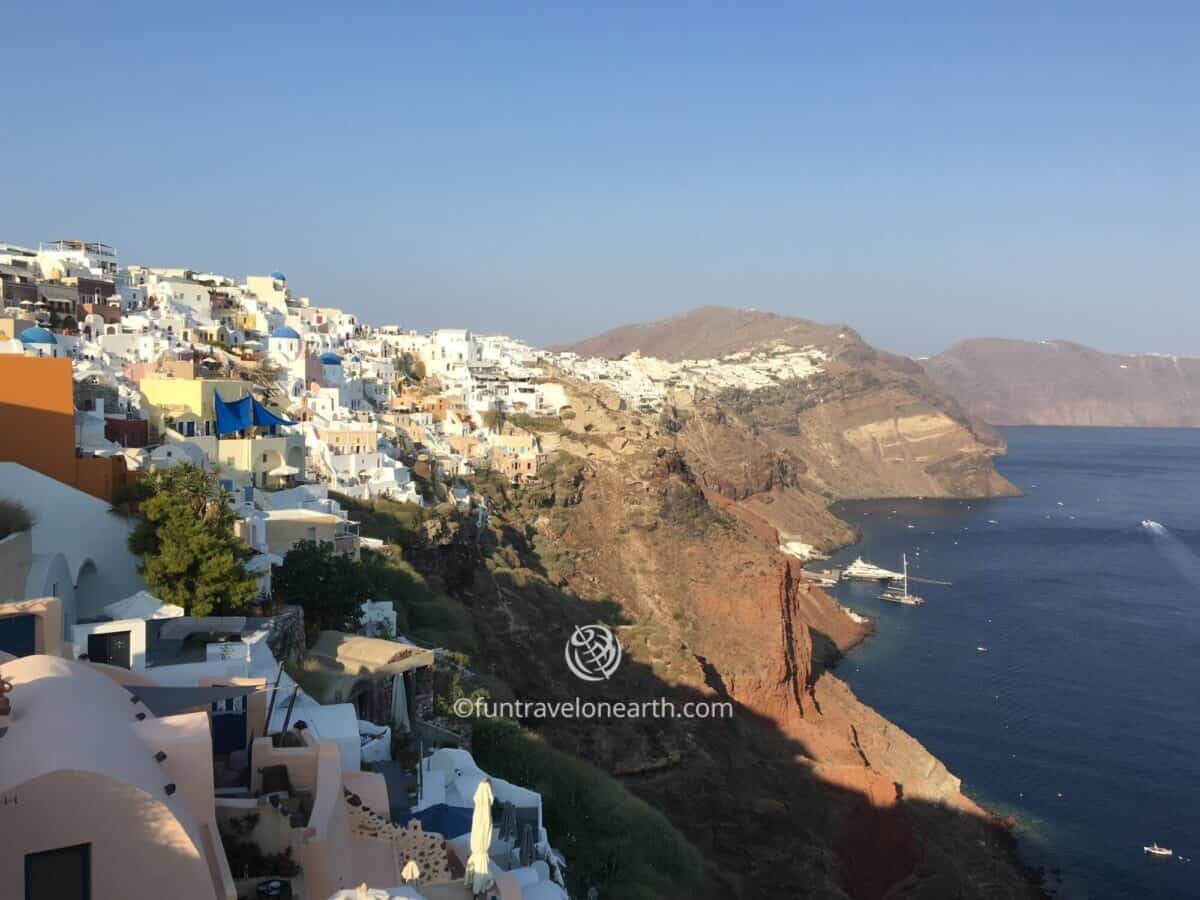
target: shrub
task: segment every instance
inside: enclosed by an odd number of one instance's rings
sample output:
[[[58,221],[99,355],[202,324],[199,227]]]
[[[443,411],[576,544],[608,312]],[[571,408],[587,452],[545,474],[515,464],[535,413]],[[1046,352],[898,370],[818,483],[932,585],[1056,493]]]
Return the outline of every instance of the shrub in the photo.
[[[300,867],[293,858],[290,846],[278,853],[267,854],[250,838],[260,818],[256,813],[245,816],[233,818],[218,823],[218,831],[232,875],[237,878],[283,877],[288,878],[300,874]]]
[[[14,500],[0,499],[0,541],[12,534],[30,530],[35,522],[32,514],[25,506]]]
[[[601,896],[655,900],[662,898],[736,897],[736,890],[724,873],[714,867],[666,818],[602,770],[551,746],[544,738],[506,721],[476,721],[471,745],[477,763],[487,772],[539,792],[544,800],[545,826],[568,861],[568,888],[573,896],[587,896],[593,887]]]

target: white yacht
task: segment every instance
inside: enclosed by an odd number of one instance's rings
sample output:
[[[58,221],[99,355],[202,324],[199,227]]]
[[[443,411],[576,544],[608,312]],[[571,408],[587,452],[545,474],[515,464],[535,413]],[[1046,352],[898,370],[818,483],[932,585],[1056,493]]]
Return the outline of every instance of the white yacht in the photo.
[[[1149,846],[1144,846],[1143,851],[1149,855],[1161,857],[1169,857],[1173,856],[1173,850],[1166,848],[1160,847],[1156,842]]]
[[[866,562],[859,556],[841,572],[844,579],[867,581],[889,581],[901,578],[901,573],[894,572]]]

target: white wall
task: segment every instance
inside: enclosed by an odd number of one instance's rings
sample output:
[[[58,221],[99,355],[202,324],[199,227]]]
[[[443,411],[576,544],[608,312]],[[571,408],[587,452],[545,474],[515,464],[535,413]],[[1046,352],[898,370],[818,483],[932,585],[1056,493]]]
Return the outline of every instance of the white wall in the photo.
[[[71,584],[78,587],[75,598],[80,619],[100,614],[104,606],[145,589],[147,585],[137,571],[138,559],[129,551],[127,541],[135,522],[110,513],[110,504],[16,463],[2,462],[0,466],[0,495],[18,498],[33,514],[32,549],[35,556],[64,555]],[[84,567],[90,559],[92,566]]]

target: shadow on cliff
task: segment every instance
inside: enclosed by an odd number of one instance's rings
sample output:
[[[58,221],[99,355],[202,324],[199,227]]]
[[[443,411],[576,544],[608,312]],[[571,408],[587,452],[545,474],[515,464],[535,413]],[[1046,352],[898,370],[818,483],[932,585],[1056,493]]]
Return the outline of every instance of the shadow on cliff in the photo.
[[[536,606],[540,627],[516,633],[497,631],[487,643],[489,665],[524,701],[668,701],[636,718],[556,719],[526,718],[519,724],[618,778],[629,790],[663,812],[702,853],[735,879],[745,897],[848,897],[865,900],[887,897],[1037,897],[1030,875],[1015,866],[1010,832],[987,815],[909,795],[862,750],[853,711],[827,708],[840,701],[841,691],[828,692],[824,711],[815,699],[820,679],[831,677],[820,664],[802,693],[801,727],[794,728],[739,703],[716,664],[682,646],[663,646],[627,620],[618,603],[584,601],[572,593],[539,585]],[[607,848],[602,865],[587,858],[609,839],[590,847],[575,809],[582,799],[525,767],[510,771],[501,767],[492,774],[520,780],[544,794],[546,826],[576,873],[572,886],[582,895],[594,884],[603,896],[677,896],[667,893],[639,894],[603,881],[613,877]],[[564,646],[574,624],[601,621],[615,628],[625,647],[624,660],[608,681],[593,685],[574,678],[564,660]],[[698,665],[703,674],[704,688],[674,684],[661,671]],[[814,633],[814,657],[830,662],[838,652],[830,639]],[[714,702],[728,704],[733,714],[725,719],[685,717],[699,709],[717,712]],[[485,607],[514,588],[506,586],[494,597],[476,596],[472,602]],[[629,856],[645,853],[645,847],[627,847]],[[777,646],[763,648],[764,655],[781,651]]]
[[[701,854],[730,876],[745,897],[920,898],[1037,896],[1028,874],[1014,865],[1010,833],[982,811],[929,799],[933,760],[916,746],[911,760],[897,759],[892,732],[825,669],[838,656],[838,642],[810,626],[808,586],[784,579],[794,605],[741,671],[785,672],[778,683],[734,684],[721,639],[719,618],[694,619],[707,633],[710,650],[703,655],[678,634],[687,629],[666,610],[631,619],[623,605],[609,598],[587,601],[565,586],[565,577],[589,580],[585,574],[553,571],[564,562],[542,554],[524,530],[492,522],[500,535],[465,542],[464,552],[409,557],[424,576],[461,586],[454,598],[472,612],[474,666],[505,683],[517,699],[530,702],[594,701],[660,703],[634,717],[599,710],[595,718],[523,718],[520,725],[620,781],[629,791],[662,812]],[[588,793],[577,780],[535,766],[533,754],[480,754],[479,763],[494,774],[541,792],[546,826],[556,846],[567,854],[572,893],[583,897],[594,886],[604,898],[704,897],[692,887],[673,891],[647,872],[680,872],[686,857],[666,834],[655,835],[643,816],[605,806],[613,791]],[[613,627],[625,648],[623,662],[610,679],[599,683],[581,682],[567,667],[564,649],[575,626],[597,622]],[[470,563],[473,577],[445,578],[441,567]],[[720,718],[696,717],[697,711],[717,712],[712,703],[728,704],[731,714]],[[711,879],[711,896],[729,896],[722,879]]]

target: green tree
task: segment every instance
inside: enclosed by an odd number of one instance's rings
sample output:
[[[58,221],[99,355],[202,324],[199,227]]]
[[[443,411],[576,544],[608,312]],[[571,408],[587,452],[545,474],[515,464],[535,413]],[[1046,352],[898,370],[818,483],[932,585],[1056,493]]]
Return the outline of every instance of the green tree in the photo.
[[[355,630],[360,613],[360,604],[370,595],[371,585],[365,569],[359,562],[336,552],[332,544],[325,541],[302,540],[288,551],[272,579],[276,599],[302,607],[307,625],[313,630]]]
[[[246,573],[243,564],[252,552],[234,532],[235,515],[224,499],[212,473],[188,464],[154,473],[146,480],[149,494],[138,506],[139,521],[129,538],[130,550],[141,557],[140,571],[154,595],[165,602],[180,606],[191,616],[237,614],[257,596],[257,581]]]

